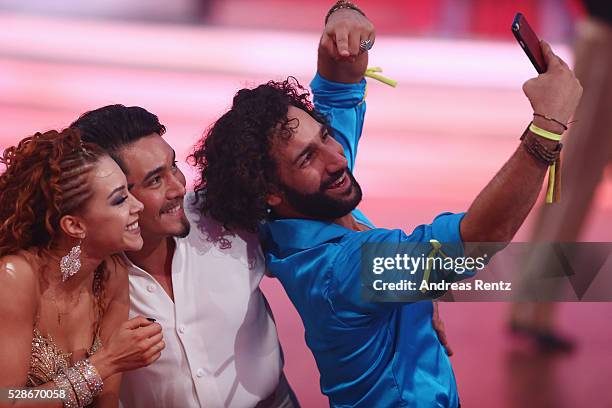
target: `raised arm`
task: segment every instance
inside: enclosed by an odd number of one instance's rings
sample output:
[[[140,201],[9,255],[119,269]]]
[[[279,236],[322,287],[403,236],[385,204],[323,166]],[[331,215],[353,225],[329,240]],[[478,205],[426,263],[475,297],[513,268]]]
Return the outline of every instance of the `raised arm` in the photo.
[[[460,228],[463,242],[510,242],[532,208],[539,194],[548,165],[530,154],[525,147],[525,139],[506,163],[476,198],[462,221]],[[575,111],[582,93],[582,88],[570,68],[555,54],[547,43],[542,42],[541,46],[548,65],[547,72],[525,82],[523,89],[531,104],[534,112],[564,123],[568,121]],[[551,120],[536,116],[533,121],[534,125],[549,132],[560,134],[564,131],[562,126]],[[547,151],[554,151],[559,143],[537,135],[529,131],[525,136],[540,143]]]
[[[328,16],[321,38],[318,51],[318,72],[324,78],[330,81],[344,83],[358,83],[362,80],[368,64],[368,45],[373,45],[375,38],[374,26],[360,10],[351,8],[336,8],[343,2],[339,2],[331,8],[331,12]],[[360,48],[361,43],[365,44]]]

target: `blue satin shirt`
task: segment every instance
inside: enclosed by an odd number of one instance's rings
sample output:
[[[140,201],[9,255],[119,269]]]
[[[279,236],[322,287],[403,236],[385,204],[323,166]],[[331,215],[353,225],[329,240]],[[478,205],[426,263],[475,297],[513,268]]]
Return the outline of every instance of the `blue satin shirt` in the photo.
[[[332,223],[300,219],[280,219],[263,224],[260,231],[268,269],[282,284],[304,323],[306,343],[314,355],[320,374],[321,391],[329,397],[331,407],[424,407],[458,407],[458,397],[455,379],[450,362],[432,327],[433,304],[429,300],[412,303],[366,303],[360,298],[360,258],[361,244],[369,242],[427,242],[433,238],[441,242],[461,242],[459,227],[463,214],[442,213],[429,225],[418,226],[409,236],[400,230],[377,229],[357,208],[352,214],[357,221],[373,229],[367,231],[357,232]],[[365,114],[365,79],[359,84],[341,84],[327,81],[317,74],[311,84],[316,108],[329,117],[336,139],[343,145],[351,171],[353,169]]]

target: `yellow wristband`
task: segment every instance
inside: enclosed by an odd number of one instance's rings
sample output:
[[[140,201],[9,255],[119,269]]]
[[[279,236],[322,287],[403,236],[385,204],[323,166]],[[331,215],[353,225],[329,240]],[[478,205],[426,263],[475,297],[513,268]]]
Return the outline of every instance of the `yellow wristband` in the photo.
[[[555,141],[561,141],[562,137],[562,135],[561,135],[547,131],[538,127],[532,123],[531,123],[529,127],[529,130],[533,133],[544,138]]]

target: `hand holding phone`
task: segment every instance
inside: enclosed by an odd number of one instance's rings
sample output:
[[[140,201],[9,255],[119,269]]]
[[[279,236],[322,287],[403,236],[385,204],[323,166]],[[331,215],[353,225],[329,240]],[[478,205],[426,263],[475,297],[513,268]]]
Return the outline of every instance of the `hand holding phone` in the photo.
[[[523,85],[523,90],[532,105],[534,112],[553,118],[562,123],[567,123],[574,113],[580,99],[582,92],[582,87],[572,71],[566,63],[554,53],[550,46],[543,40],[541,44],[542,53],[547,64],[547,69],[545,73],[529,79]],[[563,128],[555,129],[549,129],[544,126],[551,124],[556,127],[555,123],[537,117],[533,119],[536,125],[552,132],[560,133]],[[544,123],[541,127],[537,122]]]
[[[512,24],[512,31],[516,39],[527,55],[539,74],[545,73],[547,69],[547,65],[542,52],[539,39],[528,23],[526,19],[522,13],[517,13]]]

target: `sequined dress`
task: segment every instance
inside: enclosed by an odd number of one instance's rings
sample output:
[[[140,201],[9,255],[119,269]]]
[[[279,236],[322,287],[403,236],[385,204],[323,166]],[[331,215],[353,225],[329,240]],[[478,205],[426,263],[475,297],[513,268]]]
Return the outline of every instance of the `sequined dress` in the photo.
[[[56,344],[51,336],[42,336],[36,324],[33,333],[31,361],[26,384],[27,387],[35,387],[51,381],[55,376],[71,366],[70,361],[71,353],[66,353]],[[102,345],[98,330],[95,335],[92,345],[86,352],[88,357],[94,354]]]

